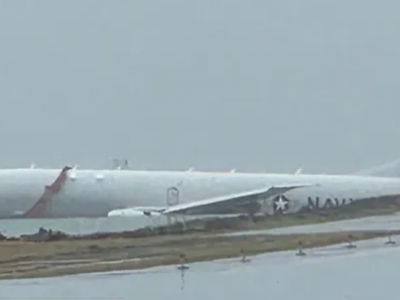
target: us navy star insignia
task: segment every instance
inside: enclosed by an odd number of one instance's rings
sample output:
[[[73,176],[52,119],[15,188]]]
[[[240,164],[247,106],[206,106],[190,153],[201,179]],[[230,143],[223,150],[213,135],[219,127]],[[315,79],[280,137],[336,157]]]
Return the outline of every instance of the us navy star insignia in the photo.
[[[275,213],[276,212],[282,212],[280,213],[287,211],[289,207],[289,201],[285,196],[281,195],[274,199],[274,203],[273,204]]]

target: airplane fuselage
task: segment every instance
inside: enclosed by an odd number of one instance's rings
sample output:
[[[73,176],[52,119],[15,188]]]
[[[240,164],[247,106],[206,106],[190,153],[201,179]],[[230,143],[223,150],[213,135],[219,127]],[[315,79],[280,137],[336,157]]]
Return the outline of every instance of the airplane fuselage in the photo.
[[[286,184],[319,184],[315,186],[297,189],[285,193],[285,198],[289,200],[288,213],[297,211],[311,202],[320,205],[330,201],[334,204],[347,204],[353,200],[375,196],[394,194],[400,194],[400,179],[356,176],[329,175],[224,173],[166,171],[99,170],[73,170],[68,170],[66,178],[59,192],[55,193],[46,209],[36,212],[35,217],[96,217],[107,216],[108,212],[117,209],[142,206],[168,206],[180,203],[185,203],[277,185]],[[0,171],[0,218],[7,218],[19,216],[29,211],[41,197],[45,190],[45,186],[50,186],[60,174],[60,170],[50,169],[10,169]],[[272,199],[265,206],[269,213],[274,213]]]

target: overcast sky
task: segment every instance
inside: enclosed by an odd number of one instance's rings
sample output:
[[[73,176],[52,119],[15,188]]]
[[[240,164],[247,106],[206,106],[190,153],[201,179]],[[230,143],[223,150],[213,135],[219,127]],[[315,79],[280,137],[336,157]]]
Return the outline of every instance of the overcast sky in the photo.
[[[32,160],[40,166],[61,167],[66,163],[78,163],[82,168],[110,166],[109,157],[128,157],[133,168],[170,169],[190,168],[223,170],[233,168],[249,171],[292,172],[302,166],[305,172],[346,173],[400,158],[400,1],[352,0],[326,1],[315,0],[251,1],[234,0],[104,1],[0,1],[0,136],[1,166],[28,166]]]

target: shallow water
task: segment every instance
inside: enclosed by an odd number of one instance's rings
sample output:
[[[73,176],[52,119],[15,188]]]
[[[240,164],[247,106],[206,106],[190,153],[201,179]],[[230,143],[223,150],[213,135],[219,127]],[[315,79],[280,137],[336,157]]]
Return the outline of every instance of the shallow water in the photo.
[[[98,232],[120,232],[126,230],[134,230],[145,226],[164,225],[168,223],[165,217],[159,217],[151,219],[144,216],[136,216],[132,217],[115,217],[93,218],[82,218],[48,219],[8,219],[0,220],[0,232],[8,236],[19,236],[22,234],[36,233],[41,226],[47,229],[58,230],[71,234],[88,234]],[[188,217],[187,220],[207,217],[211,216],[197,216],[195,217]]]

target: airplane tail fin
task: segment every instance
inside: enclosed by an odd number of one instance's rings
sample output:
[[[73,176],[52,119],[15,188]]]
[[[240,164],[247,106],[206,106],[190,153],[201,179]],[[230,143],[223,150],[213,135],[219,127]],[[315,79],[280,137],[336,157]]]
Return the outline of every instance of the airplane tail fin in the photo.
[[[299,168],[299,170],[298,168],[294,174],[297,175],[302,173],[302,168]]]
[[[383,177],[396,178],[400,178],[400,159],[397,159],[397,160],[378,166],[366,169],[361,170],[357,172],[356,171],[356,175],[371,176]]]

